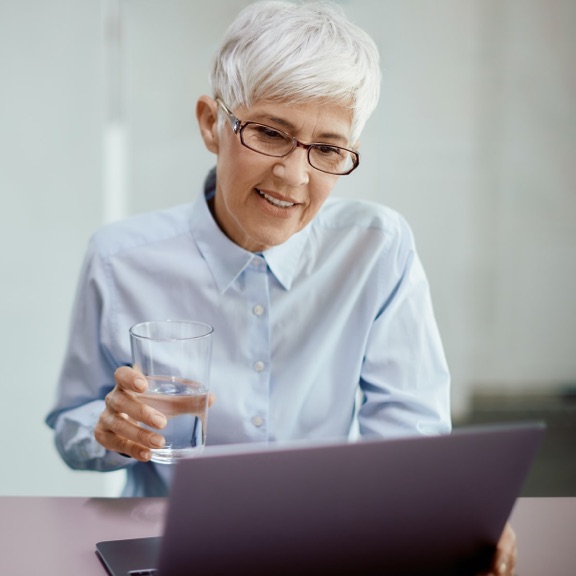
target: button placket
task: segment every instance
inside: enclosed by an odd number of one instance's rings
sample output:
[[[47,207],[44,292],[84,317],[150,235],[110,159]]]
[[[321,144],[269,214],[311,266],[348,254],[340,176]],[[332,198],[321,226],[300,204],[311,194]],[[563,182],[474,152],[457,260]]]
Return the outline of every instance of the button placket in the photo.
[[[256,439],[264,439],[267,435],[267,420],[270,382],[269,365],[270,344],[269,339],[269,286],[268,269],[265,259],[256,255],[252,260],[246,275],[246,295],[250,302],[248,310],[250,316],[248,333],[253,375],[251,388],[253,396],[247,416],[249,424],[253,431]]]

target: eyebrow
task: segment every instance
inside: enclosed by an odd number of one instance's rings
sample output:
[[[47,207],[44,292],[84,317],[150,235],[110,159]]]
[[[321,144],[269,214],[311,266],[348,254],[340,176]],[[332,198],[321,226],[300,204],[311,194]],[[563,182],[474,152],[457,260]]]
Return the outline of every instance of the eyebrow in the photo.
[[[284,130],[288,132],[295,131],[295,126],[290,122],[286,119],[266,114],[263,114],[262,117],[264,121],[271,122],[275,124],[280,125]],[[330,132],[324,132],[318,135],[318,139],[314,142],[320,142],[323,140],[336,140],[346,144],[348,143],[348,139],[344,135],[340,133]]]

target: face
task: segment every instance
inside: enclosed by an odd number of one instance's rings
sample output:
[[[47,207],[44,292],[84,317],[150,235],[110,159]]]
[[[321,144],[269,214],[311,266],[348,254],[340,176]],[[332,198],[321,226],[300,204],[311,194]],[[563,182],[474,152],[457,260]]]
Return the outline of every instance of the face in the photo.
[[[218,134],[216,124],[216,102],[204,96],[199,102],[197,112],[202,134],[208,149],[217,154],[217,186],[213,209],[216,221],[227,236],[237,244],[249,251],[258,252],[286,242],[292,235],[301,230],[313,219],[335,185],[338,177],[318,171],[307,162],[307,150],[299,147],[283,158],[268,157],[244,147],[227,121]],[[324,142],[350,148],[351,112],[345,108],[308,103],[296,106],[262,101],[248,108],[240,107],[232,111],[242,122],[254,121],[280,129],[305,143]]]

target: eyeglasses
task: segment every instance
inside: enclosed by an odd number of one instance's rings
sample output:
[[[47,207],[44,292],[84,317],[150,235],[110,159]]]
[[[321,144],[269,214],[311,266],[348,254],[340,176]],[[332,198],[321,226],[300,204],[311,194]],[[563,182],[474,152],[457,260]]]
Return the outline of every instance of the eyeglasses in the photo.
[[[267,156],[280,158],[288,155],[298,147],[304,148],[307,152],[307,160],[312,167],[320,171],[335,175],[347,175],[359,166],[359,156],[357,152],[341,147],[325,143],[318,143],[304,144],[294,137],[278,129],[262,124],[250,121],[242,123],[218,97],[216,101],[227,115],[233,132],[239,135],[242,145],[251,150]]]

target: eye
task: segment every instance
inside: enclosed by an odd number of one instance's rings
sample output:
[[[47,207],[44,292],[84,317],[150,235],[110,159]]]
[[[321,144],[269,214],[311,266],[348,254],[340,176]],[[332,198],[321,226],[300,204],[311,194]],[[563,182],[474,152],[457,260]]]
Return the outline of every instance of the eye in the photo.
[[[322,144],[323,145],[316,145],[314,148],[321,154],[325,156],[341,157],[346,155],[347,151],[339,147]]]
[[[255,125],[251,127],[255,132],[255,133],[259,138],[272,141],[272,140],[276,140],[285,141],[287,138],[283,133],[270,127],[263,125]]]

